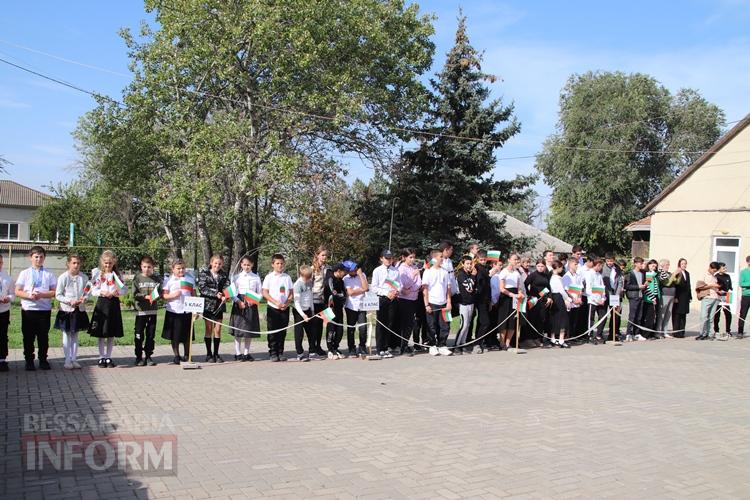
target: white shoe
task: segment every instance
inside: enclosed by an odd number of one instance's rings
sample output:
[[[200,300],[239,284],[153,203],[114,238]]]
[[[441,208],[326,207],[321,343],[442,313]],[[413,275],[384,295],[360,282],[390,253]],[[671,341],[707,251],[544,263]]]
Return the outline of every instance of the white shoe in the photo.
[[[73,361],[72,364],[73,368],[76,369],[81,369],[82,367],[77,361]]]
[[[337,352],[336,355],[336,359],[342,360],[340,359],[346,359],[346,357],[343,353],[339,352]]]
[[[74,368],[72,363],[68,362],[66,362],[63,366],[64,369],[72,370]]]
[[[431,346],[429,349],[429,354],[433,356],[436,356],[440,354],[438,348],[435,346]]]
[[[449,356],[453,355],[453,352],[448,348],[444,346],[439,348],[438,349],[438,353],[441,355],[445,356]]]
[[[636,341],[646,341],[647,339],[641,335],[639,333],[635,338]]]
[[[633,342],[633,340],[634,340],[632,335],[628,334],[626,337],[625,342]]]
[[[664,336],[665,338],[670,339],[674,338],[673,336],[668,333],[665,333]]]
[[[336,358],[336,356],[333,351],[328,351],[328,352],[327,356],[329,360],[337,359]]]
[[[550,340],[553,345],[559,345],[560,343],[560,341],[558,339],[554,338]]]
[[[382,351],[378,354],[383,358],[392,358],[394,357],[390,350],[388,351]]]

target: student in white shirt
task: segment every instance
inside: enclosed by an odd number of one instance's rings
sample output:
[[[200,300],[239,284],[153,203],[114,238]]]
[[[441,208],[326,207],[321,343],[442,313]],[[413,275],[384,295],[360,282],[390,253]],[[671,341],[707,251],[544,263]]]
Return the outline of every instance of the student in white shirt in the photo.
[[[569,318],[567,331],[569,335],[577,335],[579,326],[586,323],[585,315],[587,312],[582,306],[582,299],[583,291],[576,294],[568,292],[571,285],[578,286],[583,290],[584,283],[582,275],[579,271],[579,265],[578,260],[574,258],[569,258],[567,266],[568,270],[562,278],[562,284],[567,294],[571,299],[568,309],[568,314]]]
[[[367,322],[366,311],[362,310],[362,302],[364,295],[369,289],[366,275],[358,265],[352,261],[345,261],[347,275],[342,278],[346,292],[345,314],[347,326],[347,337],[349,352],[349,357],[356,356],[363,358],[367,357]],[[355,325],[359,324],[359,341],[358,346],[355,340]]]
[[[162,286],[162,298],[165,302],[165,314],[162,333],[161,337],[170,341],[174,355],[173,364],[179,365],[181,361],[187,361],[188,344],[191,340],[193,335],[191,331],[191,313],[184,312],[184,299],[187,294],[183,292],[181,283],[185,277],[185,262],[181,259],[173,259],[171,266],[171,275],[164,282]],[[184,356],[180,357],[179,348],[182,343]]]
[[[373,271],[371,288],[379,296],[379,308],[377,312],[376,341],[377,350],[380,356],[386,358],[393,358],[388,345],[392,345],[391,336],[391,331],[397,331],[397,300],[400,286],[398,270],[393,265],[393,256],[390,250],[384,250],[381,254],[381,264]],[[397,283],[396,288],[388,284],[389,281]],[[396,338],[399,342],[395,344],[400,346],[400,339]]]
[[[422,284],[419,268],[415,265],[416,251],[410,248],[406,248],[401,251],[401,262],[398,267],[399,277],[401,288],[398,298],[398,310],[400,331],[402,336],[400,348],[401,354],[405,354],[408,356],[413,356],[414,352],[413,348],[409,346],[409,338],[414,334],[414,342],[419,344],[419,336],[418,331],[414,331],[414,327]]]
[[[120,302],[119,297],[127,294],[127,288],[122,277],[117,270],[117,258],[111,250],[105,250],[99,258],[99,272],[92,284],[92,296],[97,297],[89,329],[89,334],[98,339],[100,359],[97,365],[101,368],[111,368],[116,366],[111,358],[114,344],[114,338],[124,336]]]
[[[241,272],[233,277],[231,281],[237,289],[238,295],[233,302],[230,318],[230,328],[229,332],[235,339],[235,361],[255,361],[250,352],[251,340],[254,335],[248,332],[260,332],[260,326],[258,306],[259,299],[253,297],[262,297],[262,284],[258,275],[253,272],[254,263],[248,256],[244,256],[240,262]],[[244,341],[244,354],[241,348]]]
[[[428,327],[428,342],[430,346],[429,353],[434,356],[439,355],[450,356],[453,352],[446,347],[450,331],[450,325],[446,320],[446,314],[451,311],[452,307],[451,299],[452,293],[448,272],[442,266],[443,253],[439,250],[433,250],[430,258],[436,263],[425,271],[422,277],[423,293],[423,299]]]
[[[564,270],[564,265],[558,260],[552,262],[552,275],[550,278],[550,289],[552,301],[551,321],[552,327],[551,340],[553,345],[557,345],[562,348],[567,348],[571,347],[565,341],[566,334],[569,330],[569,321],[570,317],[568,313],[573,304],[574,300],[567,292],[562,280],[561,275]],[[577,260],[574,265],[577,266]]]
[[[314,317],[312,321],[313,332],[311,341],[313,344],[310,348],[310,358],[315,359],[319,357],[326,357],[327,353],[321,347],[324,325],[320,313],[327,308],[327,304],[325,300],[325,283],[327,275],[331,272],[331,268],[327,263],[330,253],[325,246],[319,246],[312,260],[313,280],[313,307]]]
[[[520,259],[518,254],[511,254],[507,261],[507,265],[500,273],[498,277],[499,281],[500,296],[498,306],[498,322],[500,325],[501,349],[508,350],[512,339],[515,333],[516,323],[516,311],[515,307],[516,302],[525,299],[522,289],[521,276],[517,269]]]
[[[302,265],[299,269],[299,276],[293,287],[294,306],[293,310],[295,345],[297,357],[298,361],[306,362],[310,361],[309,354],[313,347],[312,332],[313,306],[312,269],[306,265]],[[305,355],[303,347],[303,340],[306,332],[308,340],[308,355]]]
[[[267,311],[267,327],[269,331],[281,330],[267,335],[270,360],[274,362],[286,361],[284,354],[284,347],[289,319],[289,307],[293,302],[294,294],[292,290],[293,286],[290,276],[284,272],[285,264],[285,257],[280,254],[273,254],[272,259],[272,265],[273,271],[265,276],[262,286],[263,295],[268,304]]]
[[[43,267],[46,255],[44,248],[40,246],[33,246],[28,253],[31,266],[20,273],[15,285],[15,295],[21,299],[22,314],[21,325],[23,338],[25,365],[26,371],[34,371],[35,342],[38,342],[39,352],[39,369],[48,370],[52,368],[47,360],[49,341],[49,332],[51,321],[51,299],[55,296],[57,282],[54,274]]]
[[[606,289],[601,272],[603,265],[603,261],[598,258],[592,259],[592,267],[586,274],[585,294],[588,305],[588,330],[596,323],[596,316],[601,320],[595,331],[589,331],[589,341],[595,345],[600,342],[605,343],[606,339],[603,334],[606,320],[607,313],[606,300]]]
[[[10,369],[7,362],[8,352],[8,332],[10,320],[10,308],[15,296],[15,284],[12,279],[3,269],[3,258],[0,253],[0,372],[6,372]]]
[[[459,292],[458,284],[455,273],[455,269],[452,261],[452,257],[454,253],[454,246],[452,242],[448,240],[443,240],[437,248],[442,252],[443,259],[442,268],[447,271],[451,288],[451,292],[453,295],[452,300],[452,304],[456,306],[461,303],[457,296]],[[454,312],[459,313],[459,310],[451,311]]]
[[[80,369],[81,365],[77,361],[78,339],[78,332],[87,330],[89,326],[89,320],[85,308],[87,277],[80,272],[81,260],[78,255],[68,255],[67,260],[67,271],[62,274],[57,281],[56,296],[59,306],[54,327],[62,331],[62,340],[65,359],[64,369]]]

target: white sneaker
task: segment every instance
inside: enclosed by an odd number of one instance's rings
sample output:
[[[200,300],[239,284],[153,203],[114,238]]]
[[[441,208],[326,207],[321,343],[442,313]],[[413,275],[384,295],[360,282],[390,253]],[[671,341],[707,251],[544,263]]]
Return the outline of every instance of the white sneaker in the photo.
[[[73,368],[76,369],[81,369],[82,367],[77,361],[73,361],[72,364]]]
[[[379,353],[382,358],[392,358],[394,357],[392,353],[391,353],[389,349],[388,351],[383,351]]]
[[[327,356],[329,360],[337,359],[336,358],[336,354],[335,356],[334,352],[329,350]]]
[[[66,362],[63,366],[64,369],[72,370],[74,368],[72,363],[68,362]]]
[[[343,353],[339,352],[337,352],[336,355],[336,359],[342,360],[340,359],[346,359],[346,357]]]
[[[625,342],[633,342],[633,336],[631,334],[627,334],[626,337]]]
[[[438,353],[441,355],[445,356],[449,356],[453,355],[453,352],[448,348],[444,346],[439,348],[438,349]]]
[[[639,333],[635,338],[636,341],[646,341],[647,339],[641,335]]]
[[[673,336],[668,333],[665,333],[664,336],[665,338],[670,339],[674,338]]]
[[[560,341],[556,338],[554,338],[550,340],[553,345],[559,345],[560,343]]]
[[[439,351],[437,347],[435,346],[431,346],[429,349],[429,354],[433,356],[435,356],[439,355]]]

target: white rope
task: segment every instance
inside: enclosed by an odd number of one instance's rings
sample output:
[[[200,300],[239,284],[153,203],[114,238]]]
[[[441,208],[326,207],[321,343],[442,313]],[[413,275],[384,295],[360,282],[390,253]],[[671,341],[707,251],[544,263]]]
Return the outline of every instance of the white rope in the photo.
[[[599,326],[602,322],[607,320],[609,318],[609,314],[613,308],[609,307],[606,315],[602,317],[593,325],[588,329],[582,333],[574,337],[568,337],[564,340],[575,340],[589,334],[592,331]],[[549,340],[557,340],[548,336],[543,333],[539,332],[529,320],[526,314],[522,314],[522,317],[535,333]]]
[[[703,325],[703,321],[699,321],[698,323],[694,324],[689,327],[687,325],[684,329],[670,330],[656,330],[652,329],[642,326],[637,323],[628,323],[641,330],[646,331],[653,333],[668,333],[668,334],[680,332],[684,332],[694,329],[699,329]],[[713,321],[717,314],[720,314],[721,308],[717,307],[716,311],[709,321]],[[621,312],[615,311],[615,313],[623,319],[624,317]]]
[[[212,319],[207,318],[201,314],[197,314],[198,317],[215,324],[219,324],[231,330],[237,331],[254,335],[270,335],[293,328],[298,325],[317,319],[323,321],[319,314],[310,317],[306,320],[302,320],[287,326],[273,330],[261,331],[257,331],[247,330],[229,325]],[[328,321],[325,323],[330,323],[337,326],[357,328],[369,324],[367,323],[358,323],[352,326],[332,321]]]

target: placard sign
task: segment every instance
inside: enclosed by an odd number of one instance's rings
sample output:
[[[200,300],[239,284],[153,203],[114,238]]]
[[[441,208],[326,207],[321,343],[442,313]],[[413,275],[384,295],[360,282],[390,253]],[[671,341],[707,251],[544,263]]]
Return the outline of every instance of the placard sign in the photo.
[[[184,312],[189,313],[195,313],[202,314],[204,311],[204,303],[205,299],[202,297],[184,297],[183,308],[184,306]]]
[[[361,310],[364,311],[379,311],[379,299],[378,295],[374,292],[369,292],[369,291],[364,294],[362,301]]]
[[[616,294],[614,295],[609,295],[609,306],[611,307],[615,307],[620,306],[620,296]]]

